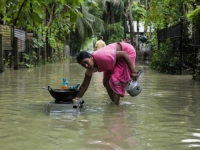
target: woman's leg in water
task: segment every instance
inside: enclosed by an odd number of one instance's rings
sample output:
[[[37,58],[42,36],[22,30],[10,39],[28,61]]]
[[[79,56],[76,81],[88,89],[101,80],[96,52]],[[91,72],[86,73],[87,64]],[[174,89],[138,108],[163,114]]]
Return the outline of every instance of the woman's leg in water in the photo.
[[[109,80],[108,79],[105,83],[105,86],[108,94],[112,102],[113,102],[117,105],[119,105],[120,96],[112,90],[112,89],[109,84]]]

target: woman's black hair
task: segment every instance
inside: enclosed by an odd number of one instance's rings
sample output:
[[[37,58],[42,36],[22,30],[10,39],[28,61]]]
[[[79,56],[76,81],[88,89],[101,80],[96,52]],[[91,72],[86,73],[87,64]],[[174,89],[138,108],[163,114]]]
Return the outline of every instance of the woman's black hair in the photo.
[[[81,60],[86,58],[90,58],[91,56],[91,54],[85,51],[81,51],[77,56],[77,61],[80,65]]]

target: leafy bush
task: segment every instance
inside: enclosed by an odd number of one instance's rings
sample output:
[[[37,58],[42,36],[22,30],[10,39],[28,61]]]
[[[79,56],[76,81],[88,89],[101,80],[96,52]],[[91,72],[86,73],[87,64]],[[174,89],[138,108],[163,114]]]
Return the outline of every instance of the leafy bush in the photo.
[[[194,76],[193,74],[194,79],[196,79],[200,80],[200,64],[198,62],[197,66],[196,65]],[[200,52],[199,52],[197,56],[197,61],[200,62]]]
[[[37,57],[36,56],[36,52],[34,51],[32,51],[30,55],[29,55],[25,53],[23,53],[23,58],[25,61],[24,60],[24,65],[28,68],[34,67],[35,64],[36,66]]]
[[[196,6],[198,7],[193,11],[187,14],[187,18],[191,19],[194,26],[197,27],[200,25],[200,16],[199,18],[200,14],[200,6]]]
[[[168,41],[167,39],[166,43],[162,43],[159,50],[156,50],[152,57],[152,59],[150,65],[151,68],[156,70],[160,72],[174,74],[178,74],[179,72],[179,59],[176,55],[175,57],[175,53],[172,49],[172,45],[169,39]]]
[[[195,30],[199,31],[200,27],[199,29],[200,23],[200,16],[199,18],[200,14],[200,6],[197,6],[197,7],[194,11],[190,12],[187,16],[190,20],[191,18],[192,24],[193,22],[194,30]],[[199,52],[196,59],[198,60],[197,67],[196,65],[194,76],[193,74],[194,79],[196,79],[200,80],[200,52]]]
[[[107,33],[109,38],[108,39],[107,41],[106,39],[108,38],[105,38],[105,40],[106,44],[108,44],[116,42],[121,42],[123,39],[124,30],[122,24],[121,26],[121,22],[117,22],[119,23],[110,24],[107,26],[106,33]]]

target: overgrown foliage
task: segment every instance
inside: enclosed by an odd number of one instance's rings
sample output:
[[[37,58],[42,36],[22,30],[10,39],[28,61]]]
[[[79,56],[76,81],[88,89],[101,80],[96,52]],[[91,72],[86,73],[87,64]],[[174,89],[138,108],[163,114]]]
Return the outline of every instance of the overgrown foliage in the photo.
[[[29,55],[25,53],[23,53],[23,58],[24,60],[23,65],[24,65],[28,68],[30,68],[36,66],[37,59],[36,54],[33,50],[30,55]]]
[[[107,27],[106,33],[108,34],[109,38],[107,41],[104,41],[108,44],[115,42],[121,42],[123,39],[124,28],[122,26],[120,22],[112,24],[109,24]]]
[[[195,0],[168,0],[164,1],[156,0],[150,0],[149,5],[145,21],[146,26],[150,26],[154,29],[153,33],[146,35],[149,37],[155,37],[151,44],[154,48],[152,60],[150,64],[151,68],[155,69],[161,72],[175,74],[179,73],[180,69],[179,68],[180,64],[179,63],[179,59],[173,51],[172,44],[169,39],[166,43],[161,44],[160,48],[158,50],[157,45],[158,41],[157,40],[157,30],[158,30],[172,26],[180,22],[180,19],[183,15],[184,21],[184,35],[183,40],[184,46],[183,44],[184,51],[190,51],[191,49],[191,37],[188,31],[189,27],[186,16],[187,13],[192,10],[192,5],[194,1]],[[185,59],[183,60],[185,64],[190,65],[191,63],[189,59]]]
[[[192,10],[189,14],[188,12],[187,16],[190,20],[191,19],[192,22],[194,27],[197,28],[200,24],[200,6],[196,6],[198,7],[193,11]]]
[[[194,79],[198,79],[196,80],[200,81],[200,51],[197,56],[198,62],[197,66],[196,66],[194,75]]]
[[[77,17],[75,28],[74,30],[71,30],[70,37],[70,44],[71,54],[74,54],[78,52],[85,43],[87,43],[89,39],[92,39],[94,35],[100,33],[104,34],[105,32],[105,28],[104,23],[102,19],[97,17],[98,16],[103,15],[102,14],[102,10],[98,7],[97,3],[93,2],[86,1],[86,2],[82,4],[80,8],[80,12],[82,13],[82,17]],[[97,16],[95,16],[96,14]]]
[[[176,74],[180,73],[179,72],[179,68],[178,70],[179,64],[179,58],[174,54],[176,53],[172,50],[172,46],[170,40],[165,41],[167,42],[161,44],[160,47],[160,49],[155,50],[151,60],[150,68],[151,66],[151,68],[163,73]]]
[[[77,18],[78,17],[82,17],[82,13],[80,11],[80,7],[84,0],[60,0],[56,1],[50,0],[43,0],[39,1],[35,0],[1,0],[0,5],[0,20],[8,25],[12,25],[25,30],[25,31],[33,33],[34,37],[33,38],[33,45],[35,49],[41,47],[46,51],[46,47],[50,45],[54,50],[55,52],[59,50],[57,58],[62,58],[62,53],[64,43],[68,40],[67,38],[70,33],[70,30],[74,30]]]
[[[200,6],[197,6],[197,8],[189,13],[188,15],[187,13],[187,16],[192,23],[193,24],[194,32],[196,32],[196,30],[200,30],[199,26],[200,28]],[[195,77],[193,78],[200,80],[200,52],[199,50],[196,60],[197,58],[197,64],[195,68],[195,72],[193,76]],[[200,46],[200,42],[199,40],[199,44]]]
[[[162,29],[162,28],[171,26],[179,22],[181,16],[185,16],[190,9],[192,8],[192,2],[193,4],[194,0],[167,0],[163,1],[157,0],[151,0],[149,4],[149,10],[147,11],[146,22],[147,25],[151,25],[156,29]]]

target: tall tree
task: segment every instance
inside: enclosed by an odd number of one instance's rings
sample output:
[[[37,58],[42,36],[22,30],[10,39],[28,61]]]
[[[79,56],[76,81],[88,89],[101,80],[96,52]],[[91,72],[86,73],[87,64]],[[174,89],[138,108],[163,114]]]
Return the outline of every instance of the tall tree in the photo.
[[[131,5],[132,6],[131,0],[128,0],[128,4],[127,2],[128,6],[128,14],[129,22],[130,32],[130,36],[131,44],[135,46],[136,44],[135,45],[135,40],[134,36],[135,38],[133,23],[132,9]]]
[[[186,14],[188,9],[189,9],[193,6],[191,4],[195,1],[193,0],[167,0],[163,1],[157,0],[151,0],[149,3],[149,9],[147,13],[146,19],[146,23],[151,24],[153,24],[154,28],[159,29],[163,28],[164,27],[173,25],[179,22],[181,16]]]
[[[77,51],[79,51],[80,50],[82,45],[83,45],[94,36],[97,32],[104,33],[105,31],[105,25],[103,21],[98,17],[101,16],[101,12],[97,4],[97,3],[89,1],[86,0],[81,6],[79,10],[82,14],[82,16],[78,16],[76,20],[75,29],[71,34],[71,49]]]

